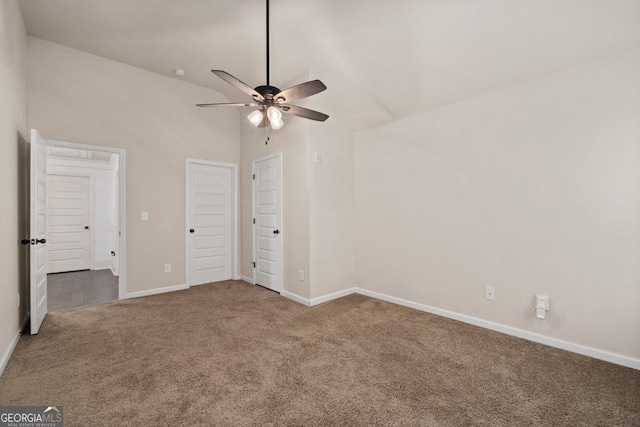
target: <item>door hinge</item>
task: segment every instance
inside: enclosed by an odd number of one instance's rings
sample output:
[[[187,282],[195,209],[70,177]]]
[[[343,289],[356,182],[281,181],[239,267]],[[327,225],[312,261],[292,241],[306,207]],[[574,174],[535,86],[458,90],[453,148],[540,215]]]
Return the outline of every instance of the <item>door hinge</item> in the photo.
[[[257,223],[255,222],[255,218],[253,218],[253,224]]]
[[[254,262],[252,262],[253,266],[254,270],[256,266],[256,263]]]
[[[254,173],[252,176],[253,181],[254,179],[255,181],[256,176]]]

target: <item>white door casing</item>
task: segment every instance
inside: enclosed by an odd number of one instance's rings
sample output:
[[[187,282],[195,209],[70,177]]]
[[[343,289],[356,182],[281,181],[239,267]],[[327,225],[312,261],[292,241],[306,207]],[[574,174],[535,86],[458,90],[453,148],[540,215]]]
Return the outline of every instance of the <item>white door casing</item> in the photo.
[[[31,241],[30,252],[30,314],[31,334],[37,334],[47,312],[47,251],[46,247],[47,225],[47,206],[46,199],[47,195],[46,158],[46,143],[34,128],[31,132],[30,155],[30,237]]]
[[[93,253],[91,209],[92,201],[90,176],[74,176],[48,175],[47,200],[48,237],[47,244],[48,273],[84,270],[92,268]]]
[[[282,259],[282,241],[283,237],[282,222],[282,158],[280,153],[259,159],[253,161],[253,217],[255,221],[253,245],[254,249],[254,283],[278,292],[282,292],[283,288]]]
[[[236,274],[237,220],[237,165],[190,159],[186,160],[186,214],[187,282],[189,286],[234,279]]]

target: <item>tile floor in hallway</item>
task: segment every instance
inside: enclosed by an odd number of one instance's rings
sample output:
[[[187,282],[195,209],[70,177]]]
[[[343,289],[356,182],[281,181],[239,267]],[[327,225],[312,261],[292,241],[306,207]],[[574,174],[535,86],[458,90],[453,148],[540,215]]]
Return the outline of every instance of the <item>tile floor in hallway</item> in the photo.
[[[53,311],[95,304],[118,299],[118,277],[113,275],[110,269],[103,270],[90,270],[51,274],[47,275],[48,311]]]

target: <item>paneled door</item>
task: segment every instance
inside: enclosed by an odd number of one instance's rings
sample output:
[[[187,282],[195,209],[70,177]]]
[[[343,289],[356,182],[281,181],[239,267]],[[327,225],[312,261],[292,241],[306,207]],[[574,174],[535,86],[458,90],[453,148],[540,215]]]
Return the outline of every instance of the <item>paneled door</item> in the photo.
[[[30,156],[30,280],[30,314],[31,334],[37,334],[42,323],[47,313],[47,252],[46,248],[47,224],[47,193],[46,160],[47,156],[46,143],[35,129],[31,129]]]
[[[92,234],[90,228],[91,221],[90,214],[90,178],[86,176],[71,176],[49,175],[47,181],[48,185],[47,190],[48,247],[47,256],[49,273],[85,270],[91,268],[92,252]]]
[[[262,286],[281,293],[283,288],[282,275],[282,177],[281,154],[276,155],[253,161],[253,185],[254,229],[254,241],[255,283]]]
[[[224,165],[188,159],[187,164],[187,177],[188,181],[187,198],[188,255],[187,260],[189,272],[188,285],[196,285],[233,279],[234,271],[234,232],[235,210],[234,202],[235,186],[235,170],[233,165]]]

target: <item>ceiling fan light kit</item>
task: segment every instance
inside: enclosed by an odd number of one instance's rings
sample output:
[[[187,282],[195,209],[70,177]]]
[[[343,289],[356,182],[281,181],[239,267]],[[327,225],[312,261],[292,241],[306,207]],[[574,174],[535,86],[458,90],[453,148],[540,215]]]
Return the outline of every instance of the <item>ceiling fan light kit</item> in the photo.
[[[318,79],[297,85],[283,91],[269,84],[269,0],[266,0],[266,70],[267,84],[252,88],[227,72],[220,70],[210,70],[217,76],[246,94],[252,97],[253,102],[235,103],[195,104],[199,107],[260,107],[247,116],[251,124],[257,127],[266,127],[270,125],[272,129],[277,130],[283,127],[282,113],[290,114],[307,119],[323,122],[328,119],[328,115],[316,111],[293,105],[287,103],[309,97],[326,90],[326,86]]]

